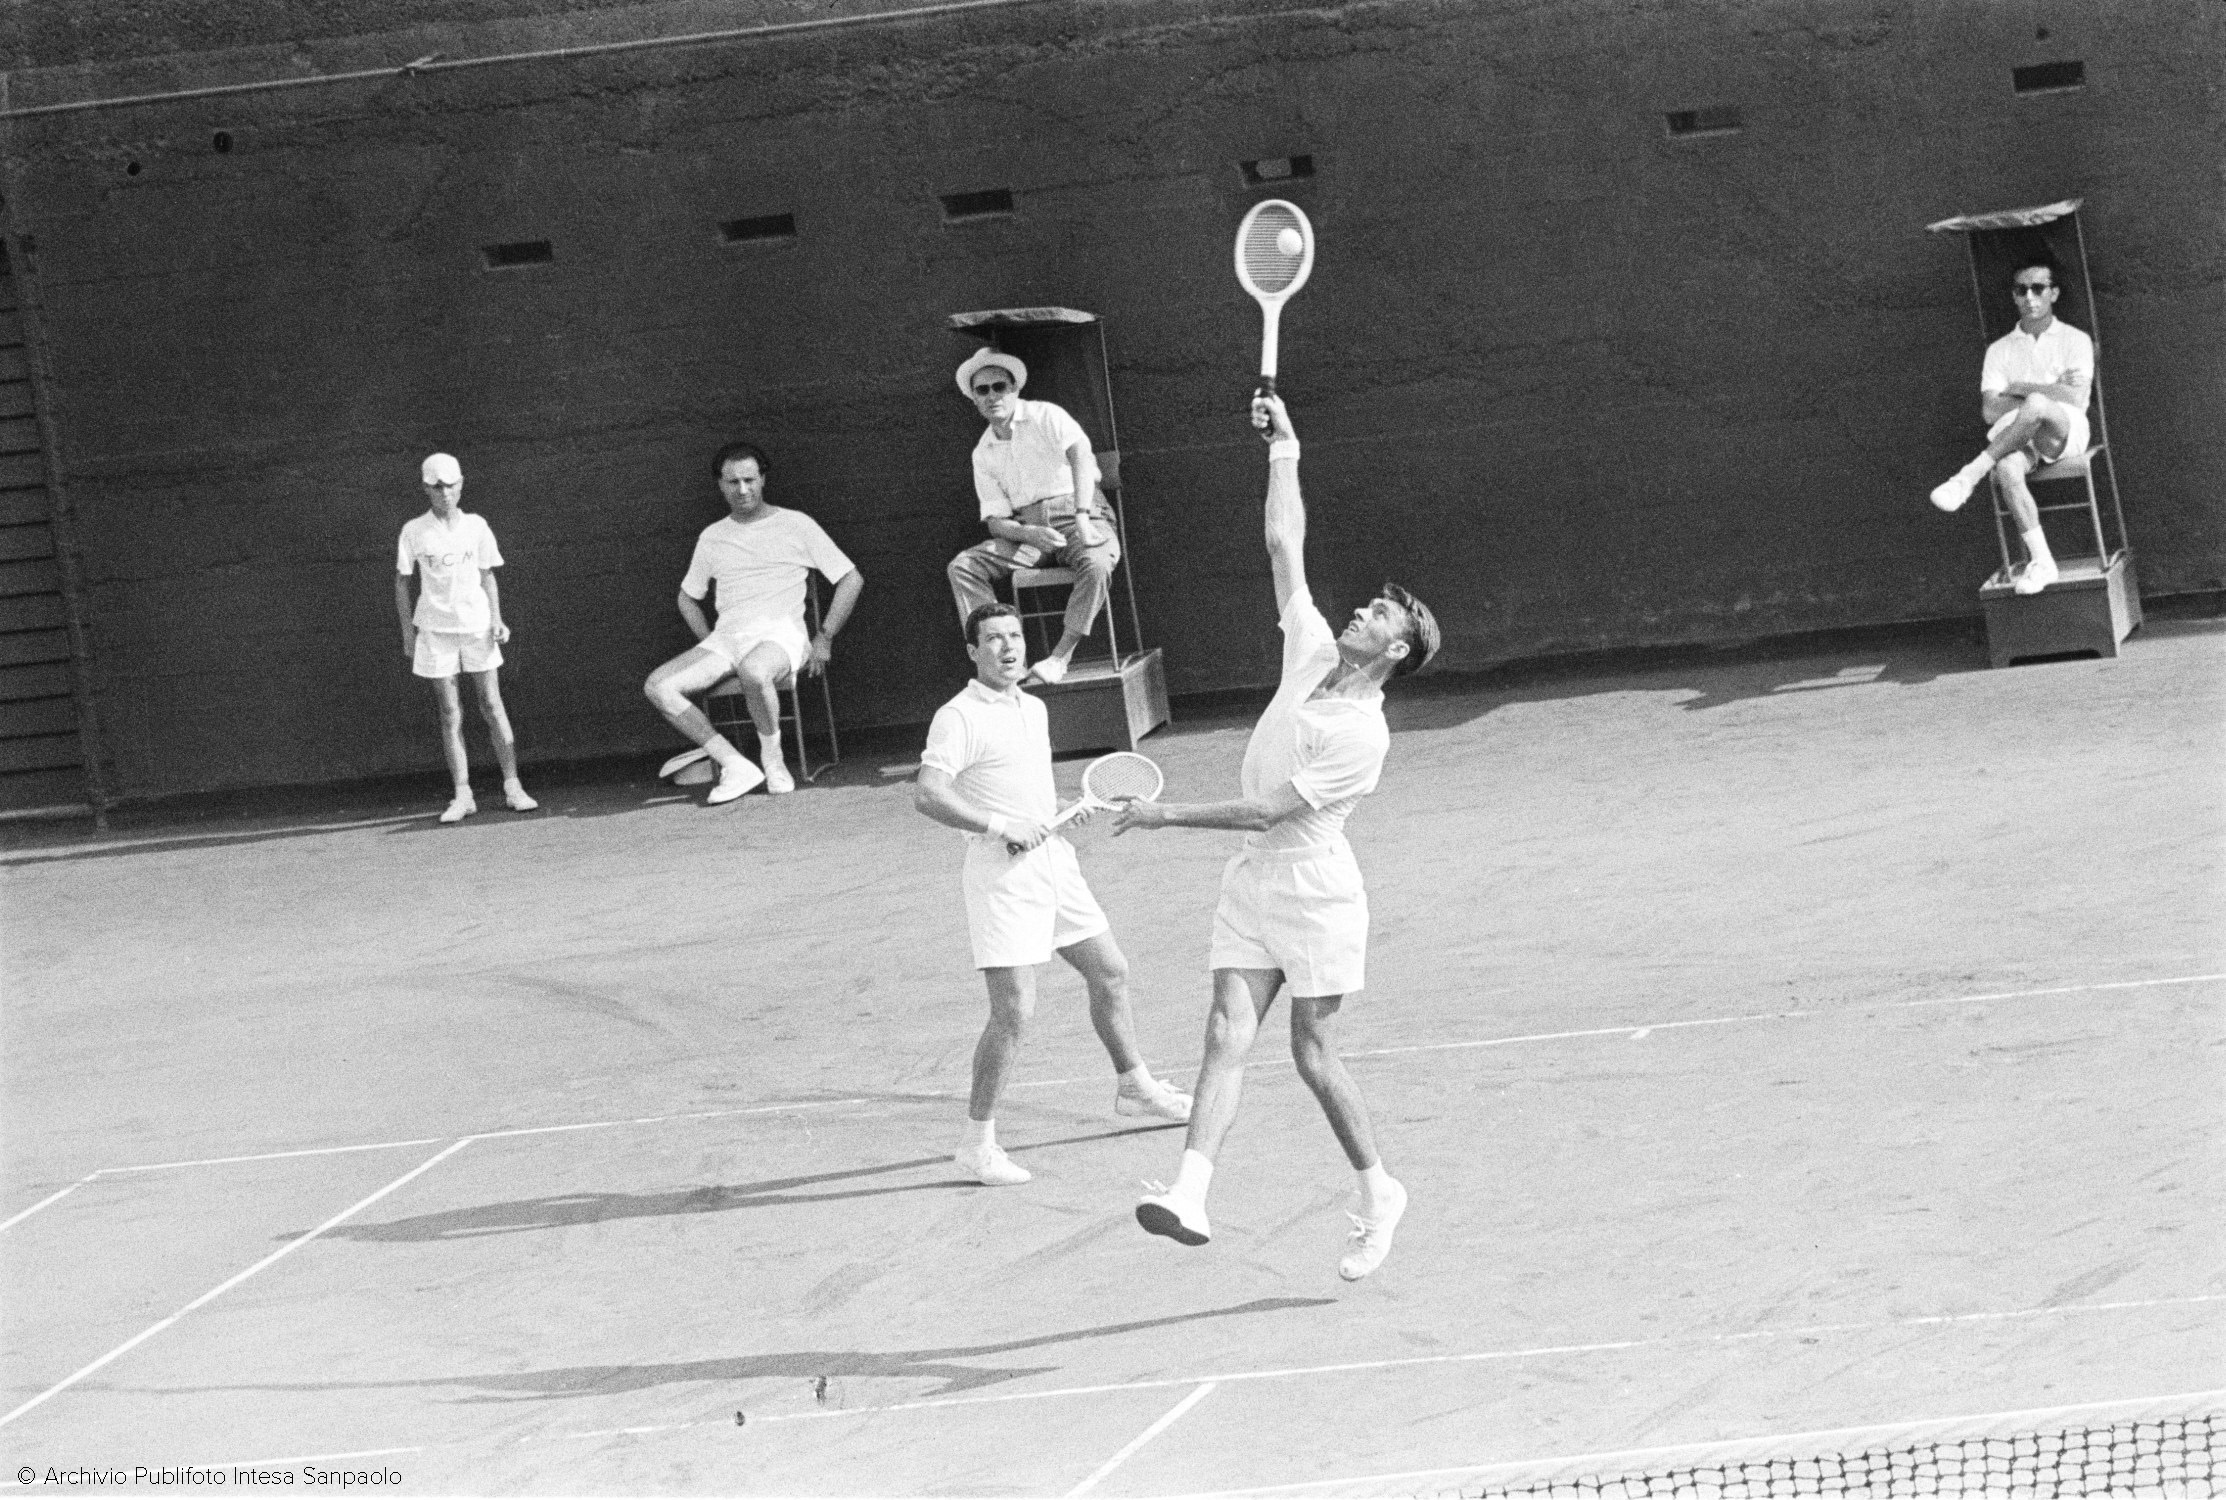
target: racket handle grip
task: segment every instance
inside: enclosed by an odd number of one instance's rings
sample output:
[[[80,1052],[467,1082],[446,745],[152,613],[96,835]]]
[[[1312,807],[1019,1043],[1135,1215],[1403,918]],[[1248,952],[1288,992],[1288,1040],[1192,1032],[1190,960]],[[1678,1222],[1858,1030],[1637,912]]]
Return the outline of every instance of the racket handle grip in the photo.
[[[1049,826],[1052,830],[1059,828],[1075,817],[1087,807],[1091,805],[1088,799],[1084,797],[1056,816]]]

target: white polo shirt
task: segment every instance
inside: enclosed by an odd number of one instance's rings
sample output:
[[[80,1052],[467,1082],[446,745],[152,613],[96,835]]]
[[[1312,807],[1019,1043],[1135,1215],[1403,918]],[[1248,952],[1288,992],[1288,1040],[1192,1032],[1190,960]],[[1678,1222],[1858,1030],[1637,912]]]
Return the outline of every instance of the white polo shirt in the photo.
[[[1249,848],[1279,849],[1335,843],[1359,798],[1375,790],[1390,743],[1380,687],[1361,698],[1310,696],[1340,661],[1334,634],[1305,589],[1290,598],[1280,622],[1285,638],[1282,674],[1277,694],[1257,724],[1247,745],[1240,782],[1245,799],[1258,799],[1288,782],[1295,786],[1308,808],[1247,839]]]
[[[805,618],[805,585],[808,572],[815,567],[833,584],[852,572],[855,567],[812,517],[798,511],[769,506],[769,515],[745,524],[729,516],[711,524],[700,533],[680,589],[692,600],[702,601],[715,583],[717,619],[721,626],[787,621],[801,628]]]
[[[492,610],[481,579],[481,570],[499,567],[503,561],[490,527],[480,516],[457,509],[449,522],[429,511],[406,523],[398,537],[397,570],[402,576],[417,572],[421,590],[411,618],[417,630],[478,635],[491,629]]]
[[[975,679],[938,710],[929,731],[921,763],[949,774],[960,797],[990,814],[1042,823],[1056,816],[1057,800],[1045,706],[1041,700],[1016,688],[999,694]]]
[[[1010,518],[1023,506],[1064,497],[1064,503],[1047,505],[1048,514],[1074,513],[1074,481],[1067,452],[1079,441],[1088,450],[1089,440],[1079,423],[1061,407],[1051,402],[1017,400],[1010,439],[998,439],[994,426],[986,428],[972,455],[981,519]]]
[[[2021,326],[1989,344],[1983,362],[1981,387],[1982,395],[2003,395],[2011,383],[2058,384],[2074,373],[2083,377],[2084,385],[2075,406],[2083,411],[2088,403],[2095,366],[2093,341],[2086,333],[2054,318],[2038,336],[2026,334]]]

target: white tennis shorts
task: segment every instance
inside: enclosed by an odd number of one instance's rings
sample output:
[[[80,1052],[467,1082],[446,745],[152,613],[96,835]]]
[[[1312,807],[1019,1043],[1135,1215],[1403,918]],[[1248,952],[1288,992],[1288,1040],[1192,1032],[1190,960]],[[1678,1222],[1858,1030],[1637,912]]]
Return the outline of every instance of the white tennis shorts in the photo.
[[[499,668],[504,658],[490,630],[475,633],[434,631],[421,629],[416,634],[412,665],[413,674],[426,679],[454,678],[460,670],[473,673]]]
[[[1361,873],[1348,843],[1340,841],[1287,850],[1243,849],[1226,864],[1212,930],[1209,968],[1280,969],[1293,995],[1308,998],[1354,994],[1364,988],[1369,912]]]
[[[2038,443],[2028,444],[2027,449],[2039,464],[2052,463],[2064,457],[2075,457],[2085,454],[2090,446],[2091,432],[2089,420],[2085,412],[2063,403],[2052,403],[2067,422],[2068,434],[2063,449],[2052,457],[2043,456],[2038,449]],[[2014,410],[2005,414],[1990,426],[1988,434],[1990,440],[1998,435],[2017,418],[2018,413]]]
[[[1110,925],[1085,881],[1072,846],[1056,835],[1023,855],[1011,855],[1003,841],[985,835],[969,840],[963,871],[963,885],[974,961],[977,968],[1028,967],[1049,961],[1058,950],[1107,932]]]
[[[735,622],[732,626],[722,619],[713,632],[698,643],[700,647],[723,659],[730,669],[737,669],[744,658],[759,645],[769,643],[785,652],[791,677],[801,668],[810,644],[801,623],[790,619]]]

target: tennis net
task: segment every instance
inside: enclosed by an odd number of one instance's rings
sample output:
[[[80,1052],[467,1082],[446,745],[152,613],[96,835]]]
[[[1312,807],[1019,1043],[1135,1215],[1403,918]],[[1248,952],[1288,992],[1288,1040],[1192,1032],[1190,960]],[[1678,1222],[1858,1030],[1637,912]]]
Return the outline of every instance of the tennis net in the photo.
[[[2162,1497],[2166,1500],[2204,1500],[2226,1496],[2226,1457],[2216,1453],[2215,1436],[2226,1417],[2207,1413],[2134,1419],[2021,1433],[1957,1436],[1945,1434],[1902,1442],[1881,1441],[1805,1456],[1736,1452],[1663,1458],[1635,1469],[1583,1469],[1581,1459],[1566,1462],[1560,1474],[1484,1477],[1431,1493],[1447,1500],[1711,1500],[1779,1500],[1784,1497],[1998,1496],[2050,1500],[2054,1497]]]

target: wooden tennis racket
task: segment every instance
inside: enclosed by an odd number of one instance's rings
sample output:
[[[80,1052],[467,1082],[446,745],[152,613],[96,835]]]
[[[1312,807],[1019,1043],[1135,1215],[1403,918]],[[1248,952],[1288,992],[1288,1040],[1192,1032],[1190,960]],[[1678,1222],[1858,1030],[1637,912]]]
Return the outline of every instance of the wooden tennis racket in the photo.
[[[1308,281],[1315,253],[1314,233],[1307,217],[1294,203],[1272,198],[1252,206],[1239,225],[1234,248],[1235,273],[1242,288],[1259,303],[1264,317],[1259,384],[1262,393],[1276,394],[1280,315],[1283,305]]]

